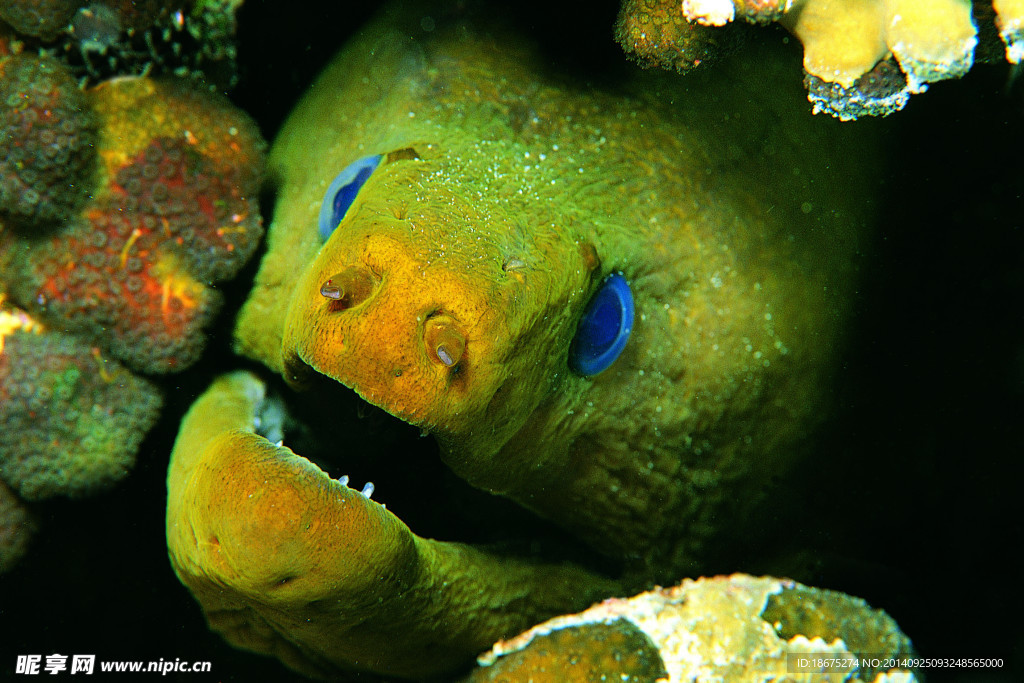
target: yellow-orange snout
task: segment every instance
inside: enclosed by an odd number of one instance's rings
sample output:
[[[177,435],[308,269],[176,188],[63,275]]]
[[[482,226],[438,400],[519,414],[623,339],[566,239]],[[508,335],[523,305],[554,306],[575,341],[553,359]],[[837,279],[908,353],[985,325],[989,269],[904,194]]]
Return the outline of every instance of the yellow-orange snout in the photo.
[[[505,336],[497,332],[500,306],[494,304],[494,294],[484,274],[416,248],[405,235],[384,231],[333,238],[303,275],[293,295],[284,334],[283,355],[287,368],[305,365],[352,388],[364,398],[407,421],[430,429],[452,427],[469,408],[465,403],[472,391],[483,390],[485,401],[495,346]]]

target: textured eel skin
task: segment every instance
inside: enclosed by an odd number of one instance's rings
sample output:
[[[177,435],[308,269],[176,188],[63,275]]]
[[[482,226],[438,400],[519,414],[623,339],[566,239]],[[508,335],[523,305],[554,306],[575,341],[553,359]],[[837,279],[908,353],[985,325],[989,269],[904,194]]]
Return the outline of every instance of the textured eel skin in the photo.
[[[455,669],[493,642],[495,633],[515,634],[519,628],[615,591],[617,585],[571,565],[537,565],[493,558],[468,546],[419,538],[382,506],[327,476],[307,460],[252,433],[253,417],[263,397],[264,387],[251,373],[239,372],[220,377],[186,414],[172,457],[167,523],[169,552],[177,574],[199,600],[212,627],[239,647],[274,655],[293,668],[314,677],[326,677],[341,671],[371,671],[406,677],[432,677]]]
[[[380,20],[344,49],[298,105],[274,144],[269,165],[278,193],[266,256],[236,328],[237,348],[302,388],[317,372],[436,437],[445,464],[473,485],[514,500],[624,563],[618,584],[563,565],[526,565],[461,546],[417,539],[401,521],[299,457],[252,432],[260,384],[249,376],[223,378],[190,412],[179,435],[169,476],[168,540],[174,568],[203,605],[212,625],[241,647],[271,653],[308,674],[368,670],[408,677],[440,676],[472,658],[482,642],[515,632],[521,623],[611,593],[697,573],[718,544],[742,543],[738,523],[756,509],[766,482],[787,470],[822,411],[822,396],[851,289],[856,230],[867,221],[867,147],[833,121],[809,116],[799,81],[784,78],[799,56],[763,54],[682,81],[633,71],[598,88],[554,73],[517,39],[473,31],[434,12],[435,31],[422,30],[420,12]],[[569,369],[568,352],[582,311],[606,274],[623,272],[635,296],[636,322],[626,349],[610,368],[590,378]],[[375,154],[386,155],[323,245],[316,225],[331,179],[355,160]],[[452,365],[439,358],[439,338],[457,350]]]

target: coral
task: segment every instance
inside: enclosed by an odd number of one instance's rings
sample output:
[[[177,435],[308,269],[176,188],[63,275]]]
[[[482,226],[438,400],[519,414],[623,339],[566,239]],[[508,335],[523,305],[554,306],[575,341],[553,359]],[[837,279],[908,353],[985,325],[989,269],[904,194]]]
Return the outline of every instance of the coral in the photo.
[[[627,53],[643,65],[675,70],[682,73],[709,62],[718,56],[722,41],[727,41],[729,34],[720,33],[709,27],[685,20],[676,3],[670,3],[659,0],[624,0],[615,27],[615,38]]]
[[[886,3],[840,3],[833,0],[809,0],[780,21],[800,39],[804,46],[804,67],[808,74],[847,89],[857,89],[854,83],[890,53],[898,63],[908,82],[904,91],[908,94],[924,91],[929,83],[944,79],[960,77],[973,66],[973,53],[977,40],[969,3],[965,0],[943,0],[939,2],[914,0]],[[895,107],[875,104],[869,97],[862,109],[853,109],[849,103],[840,107],[833,106],[829,99],[818,99],[819,91],[811,90],[810,97],[816,111],[839,112],[839,118],[846,120],[865,114],[890,113]],[[886,98],[902,106],[906,101],[906,95],[893,100],[886,94]]]
[[[503,641],[478,659],[482,666],[465,678],[465,683],[505,682],[531,680],[537,683],[604,680],[604,676],[586,676],[594,670],[611,680],[664,681],[721,680],[740,683],[823,673],[812,664],[814,657],[826,656],[855,661],[860,657],[867,665],[851,664],[833,672],[851,683],[918,680],[911,670],[896,668],[884,670],[871,663],[913,656],[910,642],[891,618],[858,599],[837,592],[817,589],[787,580],[736,575],[685,581],[675,587],[647,592],[628,599],[609,599],[579,614],[554,618],[508,641]],[[663,676],[656,672],[659,664],[666,670]]]
[[[0,0],[0,19],[8,23],[19,33],[51,40],[65,27],[80,4],[80,0]]]
[[[157,389],[147,382],[133,376],[120,365],[103,357],[99,350],[65,334],[54,332],[36,333],[18,329],[5,336],[0,363],[0,433],[18,436],[0,442],[0,474],[24,499],[39,500],[60,495],[77,498],[105,490],[125,476],[132,467],[138,445],[157,417],[161,402]]]
[[[965,0],[897,0],[888,2],[855,0],[790,0],[770,2],[736,0],[735,4],[729,0],[687,0],[682,4],[685,19],[707,25],[720,26],[734,19],[737,14],[750,21],[779,21],[800,38],[804,46],[804,65],[807,73],[848,88],[889,52],[895,56],[913,89],[919,89],[924,83],[963,75],[973,64],[973,49],[977,41],[969,2]]]
[[[182,370],[197,359],[204,345],[203,331],[220,305],[220,296],[189,275],[180,258],[159,252],[162,236],[153,220],[135,223],[112,210],[91,212],[86,219],[74,222],[58,236],[38,242],[23,256],[28,265],[21,270],[21,278],[12,285],[12,291],[48,321],[66,320],[66,328],[101,342],[117,357],[136,369],[158,373]]]
[[[68,71],[53,58],[21,53],[0,63],[0,102],[4,103],[0,115],[0,210],[25,223],[64,221],[83,203],[90,188],[90,173],[95,135],[93,118],[82,93]]]
[[[18,47],[20,43],[15,34],[7,25],[0,23],[0,62],[4,58],[13,55],[19,51]]]
[[[84,6],[73,17],[69,28],[63,35],[63,52],[76,75],[93,84],[119,75],[145,75],[156,76],[171,74],[186,78],[212,92],[230,89],[237,81],[235,33],[236,29],[235,15],[241,4],[240,0],[206,0],[178,2],[172,5],[158,0],[120,0],[103,4],[95,3]]]
[[[395,516],[369,497],[373,489],[353,490],[283,446],[276,446],[254,432],[254,419],[263,409],[265,387],[253,374],[237,373],[219,378],[192,407],[184,419],[172,453],[168,479],[167,539],[172,566],[202,605],[211,626],[238,647],[277,656],[290,667],[317,677],[345,672],[372,671],[403,677],[435,676],[456,669],[489,644],[491,633],[510,633],[573,604],[582,605],[616,590],[617,584],[571,565],[497,559],[468,546],[417,537]]]
[[[191,0],[180,0],[174,3],[168,3],[164,0],[105,0],[101,3],[82,3],[72,22],[73,27],[80,30],[81,22],[91,15],[96,20],[115,23],[124,30],[130,32],[142,31],[151,26],[161,13],[168,14],[171,7],[177,10],[186,10],[192,4]],[[102,13],[109,13],[117,19],[105,19],[95,16]]]
[[[209,285],[232,277],[254,252],[263,233],[256,198],[262,163],[262,139],[252,123],[219,97],[194,92],[176,84],[137,79],[108,82],[91,92],[91,101],[102,123],[98,145],[102,182],[94,200],[62,232],[25,242],[15,261],[18,277],[10,287],[21,303],[47,320],[58,321],[67,329],[82,332],[135,369],[156,373],[179,371],[197,360],[204,341],[203,331],[220,305],[220,295]]]
[[[668,0],[629,0],[623,4],[619,25],[646,23],[646,19],[657,15],[659,25],[674,26],[673,35],[705,36],[697,27],[720,27],[739,18],[751,23],[778,22],[799,38],[804,47],[804,62],[810,99],[816,112],[827,112],[845,121],[865,115],[883,116],[904,107],[911,94],[922,92],[933,82],[962,76],[973,66],[978,36],[969,0],[684,0],[682,4]],[[994,6],[1008,61],[1015,62],[1020,59],[1024,8],[1018,0],[994,0]],[[653,40],[664,54],[649,60],[663,66],[691,60],[688,53],[696,49],[688,42],[679,42],[680,56],[672,56],[673,40]],[[620,39],[627,52],[642,52],[643,42],[637,39]],[[706,36],[695,44],[702,45],[715,40]],[[881,79],[887,84],[880,92],[875,85]],[[677,25],[680,20],[691,22],[689,29]],[[658,29],[647,33],[657,37]]]
[[[893,59],[889,57],[878,62],[875,67],[857,79],[848,89],[836,83],[830,83],[810,74],[806,74],[804,82],[808,92],[808,98],[814,105],[814,113],[826,112],[844,121],[853,120],[863,115],[884,116],[901,109],[905,106],[911,94],[905,76]]]
[[[13,492],[4,482],[0,479],[0,575],[12,569],[15,565],[26,552],[31,538],[35,531],[36,525],[34,520]]]
[[[141,441],[156,419],[161,401],[157,389],[110,358],[115,356],[146,372],[180,371],[199,356],[205,329],[221,302],[213,285],[235,275],[257,247],[263,232],[255,197],[262,173],[264,144],[254,123],[220,96],[192,91],[197,84],[218,91],[235,81],[234,19],[240,0],[167,3],[160,0],[0,0],[0,261],[0,432],[6,437],[0,448],[0,571],[8,569],[23,552],[33,526],[11,485],[24,500],[85,496],[108,489],[131,470]],[[123,77],[147,73],[172,73],[186,78],[162,81]],[[10,307],[8,297],[18,299],[22,308]]]
[[[993,5],[997,14],[996,23],[1003,41],[1006,47],[1006,58],[1010,63],[1019,64],[1024,57],[1024,0],[993,0]]]
[[[658,650],[647,635],[629,620],[620,618],[612,620],[575,626],[568,626],[537,634],[523,648],[505,653],[487,666],[477,669],[466,679],[466,683],[512,683],[518,681],[531,681],[535,683],[589,683],[593,681],[608,680],[638,683],[655,683],[667,680],[668,674]]]
[[[91,90],[91,102],[101,121],[99,156],[109,178],[115,178],[118,172],[158,139],[165,138],[184,144],[191,152],[189,159],[204,157],[207,169],[226,175],[238,185],[229,197],[211,196],[207,200],[215,204],[239,201],[254,202],[254,195],[263,176],[263,156],[265,144],[254,122],[225,98],[197,91],[181,80],[136,78],[108,81]],[[243,222],[230,240],[241,249],[251,249],[259,241],[262,231],[248,232],[241,228],[252,228],[258,211],[249,210],[242,217]],[[191,190],[203,194],[208,190],[201,184]],[[244,208],[252,209],[254,204],[245,204]]]
[[[141,32],[154,24],[160,16],[170,14],[169,8],[173,4],[158,0],[105,0],[101,2],[89,2],[85,0],[0,0],[0,18],[7,22],[19,33],[51,41],[61,33],[67,33],[81,40],[95,39],[101,34],[109,36],[96,42],[97,47],[114,43],[122,32]],[[188,10],[193,3],[189,0],[173,3],[176,10]]]
[[[187,78],[196,85],[214,92],[229,89],[237,83],[236,15],[243,0],[182,0],[172,3],[161,0],[106,0],[99,2],[84,0],[0,0],[0,18],[34,46],[39,44],[47,54],[59,56],[78,82],[94,84],[119,76],[170,75]],[[6,32],[7,25],[0,23],[0,32]]]

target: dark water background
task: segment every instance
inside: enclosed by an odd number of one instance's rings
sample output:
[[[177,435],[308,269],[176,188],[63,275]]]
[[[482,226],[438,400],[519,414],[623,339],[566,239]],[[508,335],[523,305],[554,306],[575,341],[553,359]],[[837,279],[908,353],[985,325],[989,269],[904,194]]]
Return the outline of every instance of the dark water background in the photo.
[[[929,674],[928,680],[1024,681],[1024,592],[1021,588],[1022,513],[1021,468],[1024,440],[1024,78],[1008,86],[1009,66],[978,66],[962,81],[941,83],[884,123],[888,170],[879,180],[880,224],[868,251],[849,352],[831,390],[839,410],[826,426],[819,454],[800,474],[803,500],[777,521],[783,532],[751,541],[753,545],[807,548],[811,557],[805,582],[857,595],[892,614],[925,657],[1004,657],[1007,668],[989,674],[967,670]],[[290,680],[291,675],[274,661],[233,650],[208,630],[196,604],[170,571],[163,536],[166,463],[179,416],[219,368],[245,365],[229,353],[230,320],[225,317],[214,334],[208,355],[195,369],[167,380],[165,417],[142,447],[135,472],[112,493],[85,502],[50,502],[35,508],[42,526],[25,561],[0,581],[0,680],[6,680],[16,654],[94,653],[105,659],[210,660],[214,675],[179,675],[180,680]],[[241,13],[242,83],[232,98],[258,120],[268,140],[320,66],[374,9],[347,3],[249,2]],[[602,1],[552,10],[541,3],[520,3],[509,9],[559,60],[593,67],[622,57],[609,35],[618,3]],[[237,306],[255,265],[225,291]],[[391,508],[389,488],[379,487]]]

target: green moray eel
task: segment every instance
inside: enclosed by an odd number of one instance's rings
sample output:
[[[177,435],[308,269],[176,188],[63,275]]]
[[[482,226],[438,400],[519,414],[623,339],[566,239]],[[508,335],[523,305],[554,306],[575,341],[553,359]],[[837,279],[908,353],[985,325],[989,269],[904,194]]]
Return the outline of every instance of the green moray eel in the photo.
[[[633,71],[603,75],[601,89],[566,77],[539,60],[522,39],[480,31],[434,12],[435,31],[421,29],[422,13],[396,11],[373,24],[339,54],[296,107],[272,148],[270,167],[277,198],[265,258],[236,327],[236,350],[315,393],[330,379],[434,437],[446,466],[476,487],[510,499],[572,533],[623,567],[613,580],[572,564],[514,559],[467,546],[420,538],[392,513],[256,431],[264,385],[249,373],[219,379],[186,417],[171,459],[167,529],[170,557],[179,576],[201,602],[211,625],[240,647],[272,654],[311,676],[370,671],[412,679],[450,675],[493,640],[555,613],[578,609],[601,597],[700,572],[718,543],[737,542],[743,521],[759,508],[765,484],[792,466],[822,412],[822,395],[850,296],[857,232],[868,221],[870,146],[809,115],[800,84],[784,78],[795,57],[750,49],[747,60],[681,80]],[[625,345],[607,368],[588,370],[578,359],[592,320],[610,321]],[[602,319],[587,303],[618,282]],[[632,297],[632,323],[618,303]],[[358,445],[338,444],[338,459]]]

